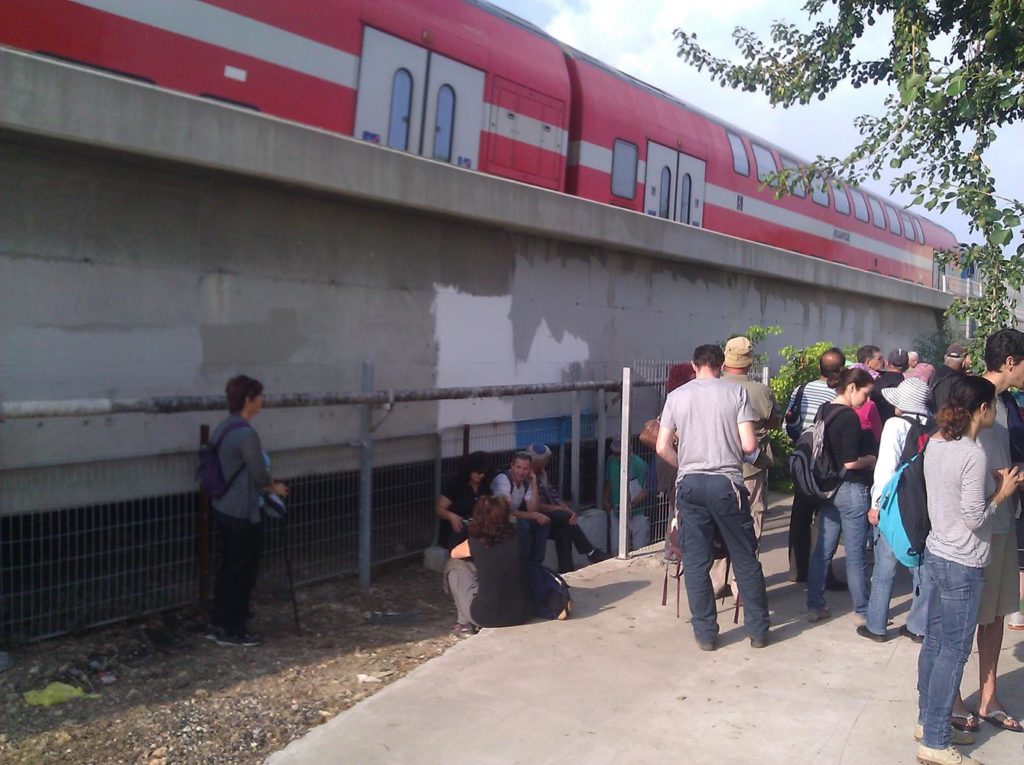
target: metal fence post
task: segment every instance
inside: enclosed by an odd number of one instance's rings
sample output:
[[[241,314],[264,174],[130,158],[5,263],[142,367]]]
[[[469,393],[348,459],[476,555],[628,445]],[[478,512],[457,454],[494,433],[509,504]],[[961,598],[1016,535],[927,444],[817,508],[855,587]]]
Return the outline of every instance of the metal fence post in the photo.
[[[198,598],[200,607],[204,606],[209,597],[210,553],[210,531],[211,509],[209,495],[200,485],[199,492],[199,511],[197,527],[198,587]],[[209,444],[210,426],[205,424],[200,426],[200,447]]]
[[[360,586],[364,588],[370,586],[372,554],[371,542],[372,520],[372,474],[373,462],[371,429],[373,408],[371,404],[363,404],[361,415],[361,445],[358,556],[358,573]],[[372,392],[374,383],[374,371],[372,362],[364,362],[363,367],[362,392]]]
[[[622,367],[622,387],[621,398],[622,404],[620,436],[621,440],[620,457],[619,516],[619,551],[618,558],[627,559],[629,509],[630,505],[628,471],[630,452],[631,372],[630,367]]]
[[[606,391],[602,389],[597,392],[597,419],[596,428],[597,450],[597,469],[595,493],[595,506],[603,509],[603,497],[605,478],[605,452],[606,430]]]
[[[581,423],[580,400],[579,392],[574,390],[571,394],[571,446],[572,458],[570,478],[573,507],[579,510],[580,504],[581,432]]]

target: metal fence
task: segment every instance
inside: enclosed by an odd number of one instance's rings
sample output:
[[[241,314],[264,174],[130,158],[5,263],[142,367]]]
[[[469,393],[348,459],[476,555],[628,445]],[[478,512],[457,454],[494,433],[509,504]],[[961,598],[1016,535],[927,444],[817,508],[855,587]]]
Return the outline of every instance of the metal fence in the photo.
[[[414,391],[372,391],[340,395],[268,396],[265,407],[356,406],[363,410],[361,431],[318,450],[316,460],[275,454],[275,473],[285,475],[290,489],[288,524],[267,520],[260,587],[278,590],[286,586],[284,546],[287,541],[297,585],[355,572],[368,585],[372,566],[416,555],[435,542],[438,527],[434,507],[440,485],[456,473],[461,456],[473,450],[487,451],[497,466],[506,462],[513,452],[535,442],[546,443],[553,451],[548,475],[570,502],[580,508],[600,505],[604,482],[604,451],[598,445],[620,432],[621,381]],[[0,496],[8,500],[0,519],[0,644],[38,639],[171,608],[200,604],[210,592],[218,545],[208,503],[193,487],[194,452],[173,454],[143,455],[116,463],[55,465],[37,469],[0,469]],[[497,396],[538,401],[553,415],[516,421],[468,424],[435,432],[379,438],[371,431],[374,407]],[[0,420],[33,419],[142,412],[166,414],[222,409],[222,399],[194,397],[112,401],[0,403]],[[147,485],[189,487],[158,494],[79,504],[53,501],[55,485],[90,487],[91,491],[123,483],[129,474]],[[624,417],[632,434],[661,408],[664,364],[641,366],[631,390],[638,405]],[[651,519],[654,529],[662,528],[667,514],[658,508]]]

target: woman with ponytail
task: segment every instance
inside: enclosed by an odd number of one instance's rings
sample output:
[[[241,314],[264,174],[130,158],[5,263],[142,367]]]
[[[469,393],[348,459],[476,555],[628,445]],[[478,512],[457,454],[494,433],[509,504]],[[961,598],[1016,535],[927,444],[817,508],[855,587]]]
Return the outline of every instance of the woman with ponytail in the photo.
[[[847,583],[859,624],[864,624],[868,601],[867,570],[865,547],[868,531],[867,514],[870,503],[870,489],[875,461],[873,436],[862,428],[856,410],[868,400],[873,388],[873,379],[865,369],[853,367],[829,374],[827,383],[837,393],[832,402],[822,406],[818,416],[825,420],[825,448],[829,450],[837,470],[841,472],[843,479],[835,495],[820,506],[818,540],[810,562],[807,603],[808,621],[815,623],[830,616],[824,596],[827,574],[842,532],[845,542]]]
[[[1021,480],[1016,467],[989,472],[985,453],[978,441],[979,432],[992,426],[996,415],[996,387],[983,377],[962,377],[953,382],[947,402],[938,413],[939,432],[929,441],[924,467],[931,531],[927,539],[923,565],[923,579],[931,589],[925,640],[919,656],[919,724],[916,736],[921,742],[917,755],[921,763],[977,763],[954,749],[951,743],[972,743],[973,737],[961,732],[951,733],[950,716],[973,640],[980,605],[985,566],[990,558],[991,520],[1000,503],[1016,491]]]

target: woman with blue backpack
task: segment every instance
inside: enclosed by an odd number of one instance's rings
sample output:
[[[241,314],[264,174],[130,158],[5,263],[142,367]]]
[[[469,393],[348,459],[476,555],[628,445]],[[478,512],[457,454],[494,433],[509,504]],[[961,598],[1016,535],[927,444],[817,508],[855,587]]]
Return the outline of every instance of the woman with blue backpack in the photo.
[[[915,736],[921,743],[916,756],[920,762],[935,765],[950,763],[976,764],[977,760],[961,755],[951,744],[973,742],[971,735],[951,731],[950,716],[976,629],[986,565],[990,559],[991,520],[1001,502],[1018,490],[1021,481],[1016,467],[989,472],[985,451],[977,441],[979,432],[994,425],[996,410],[996,387],[983,377],[962,377],[952,384],[948,400],[937,416],[939,430],[929,441],[924,467],[931,530],[925,546],[923,570],[925,585],[931,589],[926,630],[918,665],[919,717]]]
[[[886,642],[889,608],[898,562],[892,548],[879,528],[879,501],[883,491],[900,465],[921,451],[933,427],[929,406],[929,388],[921,379],[906,379],[897,386],[884,389],[881,395],[894,407],[896,416],[889,418],[884,425],[874,471],[868,520],[873,528],[874,552],[874,566],[865,624],[856,628],[857,634],[877,642]],[[900,628],[900,634],[918,643],[923,642],[927,616],[927,590],[921,587],[919,566],[911,569],[914,586],[913,600],[906,624]]]

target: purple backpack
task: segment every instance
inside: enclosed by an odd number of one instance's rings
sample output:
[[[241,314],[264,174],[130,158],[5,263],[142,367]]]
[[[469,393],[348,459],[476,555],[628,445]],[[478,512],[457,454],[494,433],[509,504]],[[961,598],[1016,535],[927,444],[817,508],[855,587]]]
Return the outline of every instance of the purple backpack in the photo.
[[[225,479],[217,450],[228,434],[237,429],[249,427],[248,423],[236,421],[226,426],[218,441],[205,444],[199,448],[197,462],[197,479],[203,491],[212,498],[218,498],[225,495],[245,466],[244,462],[229,479]]]

